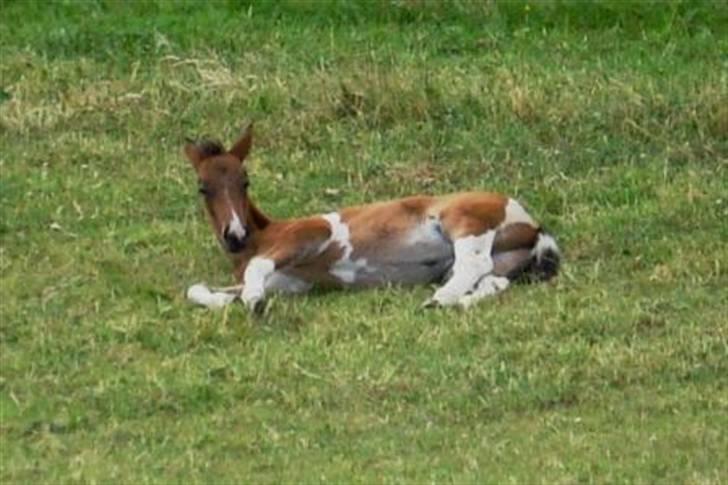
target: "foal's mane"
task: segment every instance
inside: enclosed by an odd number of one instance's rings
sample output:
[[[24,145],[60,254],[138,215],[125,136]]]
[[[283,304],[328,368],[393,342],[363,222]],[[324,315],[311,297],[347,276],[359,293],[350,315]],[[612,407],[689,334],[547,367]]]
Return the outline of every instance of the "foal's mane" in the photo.
[[[220,141],[214,139],[204,138],[198,141],[189,138],[186,140],[190,143],[195,145],[203,157],[217,156],[226,152],[225,148]]]

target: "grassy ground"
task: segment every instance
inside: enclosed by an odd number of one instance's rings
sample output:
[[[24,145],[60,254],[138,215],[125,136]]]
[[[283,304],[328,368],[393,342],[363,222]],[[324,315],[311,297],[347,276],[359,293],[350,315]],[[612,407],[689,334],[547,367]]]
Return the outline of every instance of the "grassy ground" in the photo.
[[[177,3],[57,2],[52,4],[5,0],[0,7],[0,479],[3,483],[296,481],[413,482],[560,482],[719,483],[728,481],[728,222],[728,10],[723,3],[427,3],[415,1],[376,3]],[[422,192],[492,189],[519,196],[559,239],[567,255],[563,273],[554,284],[514,288],[468,312],[418,310],[432,288],[388,288],[358,293],[316,293],[300,298],[276,299],[267,317],[253,320],[240,306],[217,312],[192,307],[183,299],[186,286],[195,282],[230,283],[230,271],[202,216],[192,171],[180,153],[184,136],[207,134],[230,140],[248,118],[256,120],[257,137],[252,160],[253,194],[262,207],[277,217],[328,211],[344,205]]]

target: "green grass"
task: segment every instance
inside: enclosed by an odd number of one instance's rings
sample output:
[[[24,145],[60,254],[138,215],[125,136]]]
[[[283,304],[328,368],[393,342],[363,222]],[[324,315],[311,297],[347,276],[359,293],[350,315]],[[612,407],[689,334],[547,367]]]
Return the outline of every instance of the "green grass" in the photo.
[[[5,0],[0,7],[0,476],[2,483],[345,482],[567,483],[572,482],[723,483],[728,481],[728,59],[728,8],[720,2],[627,3],[511,2],[217,2],[33,2]],[[553,284],[516,287],[468,312],[419,310],[432,288],[386,288],[358,293],[320,292],[297,298],[275,298],[266,318],[253,319],[239,306],[215,313],[187,304],[183,292],[192,282],[230,283],[231,272],[203,217],[191,168],[180,153],[184,137],[208,134],[230,141],[247,118],[257,122],[251,167],[255,200],[273,216],[284,217],[329,211],[344,205],[413,194],[476,189],[499,190],[518,197],[556,234],[565,251],[564,271]]]

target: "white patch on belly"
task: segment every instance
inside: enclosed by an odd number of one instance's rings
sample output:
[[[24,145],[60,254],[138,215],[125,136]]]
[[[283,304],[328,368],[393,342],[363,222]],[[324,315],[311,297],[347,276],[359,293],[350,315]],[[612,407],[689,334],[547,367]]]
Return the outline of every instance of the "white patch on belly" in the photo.
[[[381,256],[371,255],[368,264],[376,270],[376,274],[364,276],[374,283],[380,283],[384,282],[412,284],[428,283],[440,278],[446,273],[451,266],[454,258],[452,243],[446,238],[442,231],[440,222],[437,218],[431,217],[415,224],[400,239],[393,239],[387,242],[387,248]]]
[[[505,212],[505,216],[499,227],[502,227],[517,223],[525,223],[535,227],[538,225],[535,222],[519,202],[511,198],[510,197],[507,206],[506,204]]]
[[[332,243],[336,243],[341,247],[343,252],[341,258],[333,264],[329,271],[334,276],[345,283],[354,283],[360,271],[367,269],[367,261],[364,257],[354,260],[351,257],[353,250],[350,238],[350,233],[348,225],[341,221],[341,216],[337,213],[331,213],[321,216],[330,224],[331,236],[321,247],[320,252],[325,251]]]
[[[454,255],[452,244],[442,233],[439,220],[435,218],[429,218],[412,226],[410,230],[397,239],[391,238],[380,241],[376,249],[370,251],[365,257],[352,258],[353,249],[348,225],[342,222],[339,213],[332,213],[321,216],[329,223],[331,230],[331,237],[319,247],[320,254],[328,249],[332,243],[336,243],[342,250],[342,255],[329,269],[329,273],[343,283],[362,287],[373,286],[389,283],[401,283],[408,284],[427,283],[442,276],[452,264]]]
[[[444,248],[449,248],[450,244],[445,238],[442,232],[440,221],[433,217],[429,217],[426,221],[413,227],[407,236],[406,243],[407,247],[417,250],[414,256],[425,256],[429,253],[434,252],[440,254]]]

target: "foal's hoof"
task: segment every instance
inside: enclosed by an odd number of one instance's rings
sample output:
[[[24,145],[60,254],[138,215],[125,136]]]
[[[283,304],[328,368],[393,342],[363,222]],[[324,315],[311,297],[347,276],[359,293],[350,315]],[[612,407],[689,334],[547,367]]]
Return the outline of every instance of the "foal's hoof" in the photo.
[[[263,316],[267,308],[266,299],[256,299],[258,300],[246,301],[244,302],[246,307],[249,309],[250,313],[256,316]]]
[[[432,298],[428,298],[427,300],[422,303],[421,308],[426,309],[432,309],[440,307],[441,305],[436,299]]]
[[[424,308],[439,308],[450,307],[456,305],[458,300],[455,294],[447,292],[437,291],[434,295],[424,302],[422,306]]]

